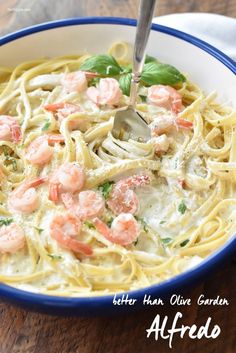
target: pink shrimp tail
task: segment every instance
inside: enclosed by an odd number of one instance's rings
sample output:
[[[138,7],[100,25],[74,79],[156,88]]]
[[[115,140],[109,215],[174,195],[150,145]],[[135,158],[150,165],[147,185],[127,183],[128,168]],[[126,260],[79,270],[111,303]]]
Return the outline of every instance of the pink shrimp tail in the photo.
[[[183,107],[182,102],[182,98],[180,97],[175,99],[174,99],[172,103],[172,109],[171,109],[174,114],[178,114],[181,110]]]
[[[179,118],[178,119],[177,117],[176,122],[178,126],[178,127],[187,129],[191,129],[193,128],[193,124],[192,122],[185,119]]]
[[[60,102],[58,103],[54,103],[45,105],[43,108],[48,111],[53,112],[55,112],[59,110],[59,109],[63,109],[64,108],[66,103],[64,102]]]
[[[61,244],[63,247],[77,253],[81,253],[85,255],[90,256],[93,254],[93,250],[92,250],[91,246],[88,245],[81,242],[76,239],[74,239],[71,237],[69,238],[68,236],[66,244]],[[64,234],[59,230],[57,230],[57,231],[53,233],[52,237],[60,243],[62,242],[60,240],[64,238]]]
[[[20,127],[18,123],[14,124],[13,124],[11,128],[13,142],[17,143],[18,142],[22,139],[22,135]]]
[[[92,78],[101,77],[99,76],[101,75],[96,72],[83,71],[88,79]]]
[[[113,242],[112,235],[110,228],[103,222],[98,218],[97,217],[93,219],[93,222],[98,232],[102,234],[105,238],[112,242]]]
[[[52,184],[49,184],[49,199],[52,201],[57,202],[59,199],[59,184],[54,183],[50,183]]]
[[[27,187],[37,187],[46,182],[49,179],[46,177],[39,177],[37,178],[36,178],[30,181],[27,185]]]
[[[85,254],[83,255],[91,256],[93,254],[93,250],[92,250],[91,246],[88,245],[78,241],[75,239],[71,238],[69,242],[69,249],[75,252],[79,252]]]

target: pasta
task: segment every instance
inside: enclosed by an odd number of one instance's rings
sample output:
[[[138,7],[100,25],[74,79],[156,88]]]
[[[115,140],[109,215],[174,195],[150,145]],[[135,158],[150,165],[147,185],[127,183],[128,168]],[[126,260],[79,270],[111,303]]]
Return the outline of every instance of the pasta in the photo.
[[[171,84],[160,82],[148,84],[148,72],[144,75],[137,100],[137,111],[147,120],[152,132],[152,138],[146,143],[134,140],[122,141],[115,138],[111,132],[116,112],[129,104],[129,86],[131,75],[129,46],[123,42],[113,44],[107,55],[93,57],[89,55],[62,57],[25,62],[14,68],[1,68],[0,87],[0,172],[1,178],[0,201],[0,281],[25,290],[60,296],[87,296],[100,295],[141,288],[166,280],[198,264],[227,241],[235,232],[236,199],[235,195],[236,171],[236,112],[230,107],[216,102],[216,93],[206,94],[175,69],[175,76],[180,80]],[[161,65],[154,58],[148,57],[146,69]],[[172,73],[174,69],[166,65],[158,68],[164,68]]]

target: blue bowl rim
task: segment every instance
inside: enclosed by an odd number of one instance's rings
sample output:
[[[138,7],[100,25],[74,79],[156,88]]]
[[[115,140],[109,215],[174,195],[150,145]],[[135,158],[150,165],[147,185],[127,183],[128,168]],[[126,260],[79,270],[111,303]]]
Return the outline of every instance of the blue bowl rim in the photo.
[[[101,296],[81,297],[66,297],[49,295],[30,292],[12,287],[0,282],[0,297],[4,297],[19,303],[31,304],[37,307],[46,306],[57,308],[83,308],[88,307],[92,304],[96,304],[96,307],[103,307],[110,304],[114,296],[113,294]],[[136,290],[126,292],[118,293],[118,295],[128,294],[132,298],[142,298],[146,293],[153,294],[157,291],[162,294],[176,288],[180,288],[185,285],[188,281],[197,279],[206,273],[208,269],[216,266],[220,261],[229,256],[236,247],[236,240],[235,236],[226,242],[223,247],[219,249],[196,267],[176,276],[162,282]],[[4,36],[0,38],[0,46],[29,35],[39,32],[51,29],[68,26],[90,24],[105,24],[131,26],[136,26],[136,20],[127,18],[109,17],[87,17],[83,18],[75,18],[65,19],[44,23],[29,27],[23,29]],[[157,24],[152,24],[152,30],[164,33],[173,36],[190,43],[208,53],[222,63],[236,75],[236,63],[226,55],[219,50],[202,40],[181,31]]]

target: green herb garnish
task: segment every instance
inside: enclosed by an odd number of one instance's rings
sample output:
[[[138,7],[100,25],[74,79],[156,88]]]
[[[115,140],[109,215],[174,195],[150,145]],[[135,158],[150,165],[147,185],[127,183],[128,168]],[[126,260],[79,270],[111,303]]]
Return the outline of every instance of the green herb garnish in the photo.
[[[161,238],[162,243],[165,245],[171,244],[170,243],[174,240],[171,238],[166,237],[168,238]]]
[[[54,260],[61,260],[62,258],[62,256],[58,255],[51,254],[47,254],[47,256],[48,256]]]
[[[109,76],[115,76],[119,75],[122,71],[122,69],[117,62],[113,56],[109,55],[94,55],[89,58],[80,66],[80,70],[84,71],[95,72],[102,75]]]
[[[159,84],[170,85],[174,85],[178,83],[186,81],[186,79],[177,69],[170,65],[151,61],[144,65],[143,73],[142,74],[141,79],[143,83],[149,86]]]
[[[152,57],[153,56],[146,55],[145,60],[145,64],[151,62],[158,62],[156,58]]]
[[[7,146],[3,145],[2,148],[3,152],[5,156],[9,156],[10,152],[10,148]]]
[[[144,219],[140,217],[134,216],[136,220],[140,222],[142,225],[145,232],[148,233],[148,225]]]
[[[16,159],[10,156],[6,156],[6,161],[10,162],[12,165],[14,171],[17,171],[17,164]]]
[[[48,128],[49,128],[51,124],[49,120],[47,121],[46,121],[41,130],[44,131],[48,130]]]
[[[187,207],[185,203],[184,204],[184,200],[182,200],[178,207],[178,211],[182,214],[184,214],[187,209]]]
[[[44,229],[36,227],[34,227],[38,232],[40,235],[42,233]]]
[[[129,64],[123,67],[122,68],[122,73],[126,73],[124,74],[128,73],[131,73],[132,71],[132,64]]]
[[[143,218],[139,218],[139,220],[143,226],[144,231],[147,233],[148,233],[148,226],[146,222]]]
[[[158,223],[161,225],[165,223],[167,222],[163,220]]]
[[[12,164],[13,170],[16,171],[17,171],[17,164],[16,159],[11,156],[10,157],[11,149],[7,146],[2,146],[2,149],[5,157],[5,161],[6,161]]]
[[[111,193],[114,182],[112,181],[108,181],[103,184],[99,186],[99,188],[101,191],[103,195],[103,196],[105,199],[106,201],[109,197],[110,193]]]
[[[97,77],[90,79],[88,83],[88,85],[89,87],[94,86],[95,86],[99,83],[100,79],[100,77]]]
[[[13,221],[13,219],[11,218],[3,218],[1,219],[0,220],[0,227],[4,225],[6,226],[12,223]]]
[[[107,223],[108,227],[111,227],[111,225],[114,219],[112,216],[106,223]]]
[[[144,104],[147,100],[147,96],[141,95],[138,96],[141,98],[142,102],[144,102]]]
[[[132,69],[131,64],[124,67],[120,66],[113,56],[109,55],[94,55],[87,59],[80,67],[81,71],[86,71],[98,73],[102,77],[115,77],[119,82],[120,87],[123,93],[128,96],[130,93],[130,87],[132,75],[131,73]],[[167,64],[163,64],[157,61],[156,58],[147,55],[146,58],[144,67],[141,78],[141,84],[148,86],[157,84],[172,85],[186,81],[186,79],[176,68],[172,66]],[[101,78],[97,78],[90,81],[89,85],[96,85],[97,79]]]
[[[131,81],[132,75],[131,73],[127,73],[122,75],[121,75],[119,79],[119,84],[122,91],[124,95],[129,96],[130,94]]]
[[[12,157],[11,161],[13,168],[14,171],[17,171],[17,163],[15,159],[13,158]]]
[[[189,242],[189,239],[187,239],[181,243],[180,246],[182,247],[186,246]]]
[[[91,222],[87,220],[83,222],[85,223],[84,224],[90,229],[96,229],[95,225]]]

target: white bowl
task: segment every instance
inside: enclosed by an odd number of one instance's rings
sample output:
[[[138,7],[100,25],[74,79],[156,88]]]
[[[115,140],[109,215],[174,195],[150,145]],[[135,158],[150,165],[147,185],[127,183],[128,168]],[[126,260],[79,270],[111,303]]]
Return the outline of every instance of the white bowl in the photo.
[[[6,36],[0,39],[0,65],[12,66],[28,60],[69,54],[96,53],[106,53],[111,44],[115,41],[120,40],[133,43],[134,39],[136,22],[134,20],[117,18],[85,18],[64,20],[38,25]],[[229,102],[236,107],[235,95],[236,91],[236,67],[234,62],[222,53],[208,44],[192,36],[167,27],[153,25],[147,50],[148,54],[156,57],[162,62],[172,64],[181,71],[188,74],[189,78],[207,92],[217,91],[221,100]],[[118,310],[112,304],[112,296],[85,298],[66,298],[49,296],[25,292],[0,283],[0,296],[14,302],[34,309],[67,314],[96,314]],[[223,247],[213,254],[197,267],[167,281],[147,288],[135,291],[129,293],[131,297],[139,299],[143,297],[144,293],[159,295],[167,295],[183,286],[194,282],[216,266],[221,261],[230,254],[232,250],[236,248],[236,240],[234,236]],[[127,310],[131,309],[130,305]]]

